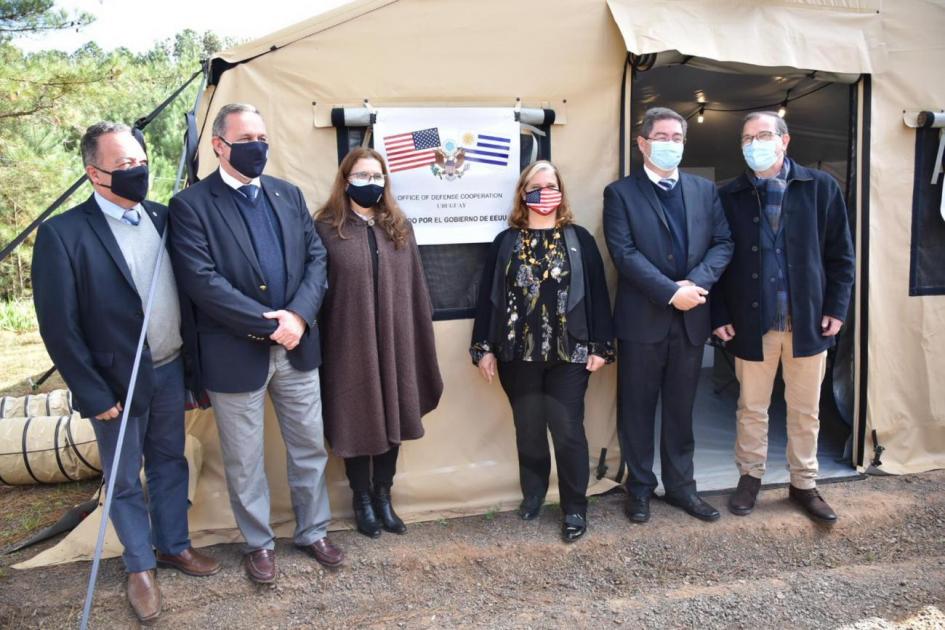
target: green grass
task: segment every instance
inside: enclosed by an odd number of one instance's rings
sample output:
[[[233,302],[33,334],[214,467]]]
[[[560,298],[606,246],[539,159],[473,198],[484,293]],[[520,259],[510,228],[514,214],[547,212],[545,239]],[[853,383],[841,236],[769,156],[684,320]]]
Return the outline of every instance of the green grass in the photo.
[[[37,329],[37,323],[33,303],[29,300],[23,300],[17,299],[12,301],[0,302],[0,330],[10,332],[18,333],[31,331]]]

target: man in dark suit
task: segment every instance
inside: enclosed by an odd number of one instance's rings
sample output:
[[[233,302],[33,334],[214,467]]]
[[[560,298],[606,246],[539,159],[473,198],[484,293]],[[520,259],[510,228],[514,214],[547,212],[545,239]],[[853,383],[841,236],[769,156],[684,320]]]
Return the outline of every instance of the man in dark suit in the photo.
[[[321,361],[316,317],[327,288],[326,254],[299,188],[283,180],[262,175],[268,156],[268,138],[264,121],[254,106],[232,103],[221,108],[212,125],[212,145],[221,165],[217,171],[171,199],[171,255],[182,289],[194,303],[201,377],[215,411],[232,509],[246,542],[245,567],[250,579],[261,584],[274,581],[276,573],[268,484],[264,469],[264,404],[266,392],[270,394],[287,449],[289,486],[296,519],[295,544],[327,567],[340,566],[344,555],[326,536],[330,513],[324,470],[327,463],[317,368]]]
[[[845,203],[838,183],[830,174],[800,165],[785,155],[790,139],[786,122],[774,112],[752,112],[745,117],[740,140],[748,170],[719,191],[735,240],[735,260],[714,289],[711,306],[714,332],[735,356],[735,368],[740,387],[737,415],[735,458],[741,477],[729,501],[729,511],[741,517],[752,512],[766,467],[769,406],[776,374],[780,365],[785,386],[788,466],[790,470],[789,497],[813,519],[832,526],[838,517],[816,489],[820,399],[828,352],[847,315],[855,274],[855,258]]]
[[[637,142],[644,159],[644,168],[607,186],[604,193],[604,233],[619,279],[614,318],[618,340],[618,435],[629,472],[626,514],[631,521],[642,523],[650,520],[649,500],[658,483],[653,471],[655,414],[658,398],[662,401],[660,452],[665,501],[704,521],[718,520],[720,512],[697,496],[694,478],[692,413],[705,342],[711,331],[706,296],[731,259],[733,245],[714,183],[679,171],[687,127],[684,117],[664,107],[647,110]]]
[[[169,566],[198,577],[218,572],[219,562],[192,549],[188,534],[188,467],[184,455],[185,432],[184,421],[185,399],[183,341],[189,331],[181,329],[181,315],[173,271],[166,255],[155,278],[156,261],[162,250],[161,237],[167,225],[167,207],[144,199],[149,188],[146,154],[125,125],[103,122],[89,127],[81,141],[82,159],[95,192],[87,201],[40,225],[33,254],[32,277],[35,307],[41,335],[53,361],[72,392],[76,409],[92,420],[106,477],[116,476],[110,517],[124,548],[123,558],[128,575],[127,597],[140,620],[154,620],[161,611],[161,595],[154,573],[155,565]],[[157,284],[118,468],[113,467],[121,416],[144,318],[144,305],[153,284]],[[146,501],[139,477],[143,456],[149,496]]]

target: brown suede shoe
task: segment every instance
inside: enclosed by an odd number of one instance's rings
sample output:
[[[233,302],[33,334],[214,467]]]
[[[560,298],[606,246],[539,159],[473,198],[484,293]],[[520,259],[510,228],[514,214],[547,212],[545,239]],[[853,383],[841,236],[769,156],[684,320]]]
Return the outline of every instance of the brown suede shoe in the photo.
[[[275,553],[274,550],[264,549],[257,549],[246,554],[243,560],[246,572],[249,577],[253,582],[261,584],[269,584],[275,581],[276,575]]]
[[[191,576],[202,577],[213,575],[220,571],[221,565],[219,561],[190,547],[177,555],[173,556],[159,552],[156,555],[158,567],[173,568]]]
[[[128,600],[139,621],[143,624],[147,624],[157,619],[161,613],[162,603],[162,596],[156,580],[156,576],[153,570],[134,572],[128,574],[127,579],[126,592]]]
[[[340,566],[345,558],[343,552],[330,541],[327,536],[310,545],[302,546],[297,546],[303,551],[314,558],[321,564],[329,568],[334,568]]]
[[[837,515],[821,496],[816,488],[807,490],[802,490],[791,485],[789,488],[789,496],[790,500],[801,506],[811,518],[823,524],[832,525],[836,523],[838,519]]]
[[[761,480],[746,473],[740,477],[736,490],[729,498],[728,506],[730,512],[736,515],[743,516],[747,515],[753,511],[761,484]]]

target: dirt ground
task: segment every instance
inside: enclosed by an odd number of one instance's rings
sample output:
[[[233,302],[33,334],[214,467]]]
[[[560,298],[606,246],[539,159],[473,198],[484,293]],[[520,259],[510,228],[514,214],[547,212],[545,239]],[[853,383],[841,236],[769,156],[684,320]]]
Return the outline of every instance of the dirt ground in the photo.
[[[550,506],[537,521],[526,523],[509,513],[411,525],[406,536],[386,534],[373,541],[349,530],[331,535],[347,554],[346,566],[334,571],[325,570],[283,540],[278,543],[279,578],[273,587],[256,587],[243,576],[238,545],[219,545],[208,550],[225,564],[221,574],[200,580],[162,569],[158,576],[166,601],[157,628],[438,627],[536,628],[624,626],[634,628],[832,628],[945,628],[945,470],[905,477],[878,477],[821,487],[842,518],[832,530],[813,524],[789,503],[784,488],[766,489],[754,514],[741,518],[724,512],[720,522],[704,524],[657,500],[651,520],[647,525],[631,525],[621,513],[622,495],[614,494],[593,500],[589,514],[589,535],[572,545],[558,542],[559,512]],[[80,563],[21,572],[8,566],[36,552],[36,548],[0,558],[0,628],[74,627],[79,617],[90,564]],[[103,563],[92,618],[94,628],[132,627],[136,625],[124,598],[122,566],[117,558]],[[715,495],[708,499],[722,509],[727,495]]]

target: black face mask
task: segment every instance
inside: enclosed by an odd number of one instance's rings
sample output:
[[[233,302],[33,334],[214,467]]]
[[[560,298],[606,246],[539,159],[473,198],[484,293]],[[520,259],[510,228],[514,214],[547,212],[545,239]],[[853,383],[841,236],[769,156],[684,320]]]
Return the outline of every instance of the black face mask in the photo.
[[[380,200],[384,191],[384,187],[376,184],[369,184],[358,186],[349,182],[346,191],[349,197],[359,206],[363,208],[373,208]]]
[[[139,204],[147,196],[149,184],[149,171],[146,163],[129,169],[108,171],[97,167],[93,167],[102,172],[112,176],[111,185],[99,184],[110,189],[117,196]]]
[[[260,141],[230,143],[221,137],[221,141],[231,148],[229,162],[236,170],[247,178],[254,179],[260,176],[263,172],[267,162],[269,147],[268,143]]]

